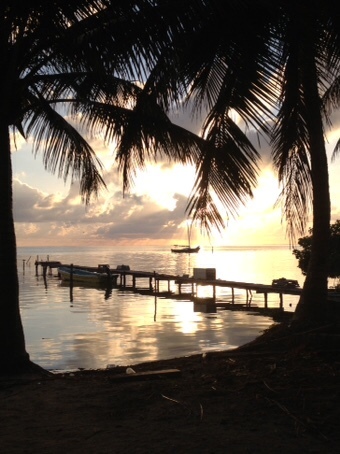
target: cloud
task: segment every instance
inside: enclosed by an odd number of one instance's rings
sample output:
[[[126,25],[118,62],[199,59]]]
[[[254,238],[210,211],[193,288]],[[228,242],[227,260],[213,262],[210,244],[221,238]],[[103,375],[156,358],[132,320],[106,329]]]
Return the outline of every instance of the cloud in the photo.
[[[60,242],[87,242],[91,241],[104,242],[112,241],[121,242],[132,240],[136,242],[158,240],[165,242],[175,236],[178,225],[183,221],[185,208],[187,201],[185,196],[178,194],[173,195],[177,202],[174,210],[170,210],[155,204],[153,198],[146,194],[141,195],[131,194],[123,197],[121,190],[117,188],[115,192],[110,192],[107,197],[102,196],[97,200],[86,206],[80,203],[79,196],[79,189],[76,184],[72,185],[68,194],[64,197],[44,193],[15,179],[13,183],[14,205],[14,213],[18,242],[20,244],[39,241],[51,244],[60,244]]]
[[[18,151],[12,153],[14,168],[13,194],[14,198],[14,215],[18,245],[44,245],[149,244],[169,244],[186,239],[185,208],[194,180],[194,171],[186,169],[165,159],[161,159],[147,167],[146,171],[137,173],[135,186],[123,198],[122,187],[122,177],[118,173],[112,146],[104,146],[101,137],[91,139],[91,144],[103,163],[104,169],[103,176],[108,189],[100,192],[98,199],[93,199],[87,207],[81,202],[78,183],[66,184],[46,172],[39,156],[35,160],[29,149],[30,143],[19,144]],[[248,244],[287,244],[284,227],[281,223],[281,213],[279,209],[272,209],[279,193],[273,182],[278,180],[273,171],[270,145],[254,131],[250,130],[247,133],[251,142],[260,152],[262,159],[259,176],[259,188],[254,191],[254,199],[241,209],[238,218],[231,220],[222,236],[217,233],[213,240],[215,244],[233,245]],[[339,165],[339,159],[330,165],[330,176],[332,199],[332,220],[340,219],[340,187],[338,183]],[[199,133],[199,123],[190,119],[188,112],[179,112],[171,118],[181,126],[186,127],[194,132]],[[329,150],[339,138],[340,113],[332,115],[333,127],[329,137]]]

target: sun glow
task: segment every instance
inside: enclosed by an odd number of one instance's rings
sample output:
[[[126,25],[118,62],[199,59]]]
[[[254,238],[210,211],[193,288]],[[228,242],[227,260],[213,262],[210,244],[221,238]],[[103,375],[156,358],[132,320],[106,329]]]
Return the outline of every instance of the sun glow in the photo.
[[[273,172],[268,168],[260,175],[257,188],[253,191],[254,197],[247,202],[246,205],[240,207],[238,214],[235,218],[225,219],[226,227],[222,234],[214,231],[212,236],[214,245],[235,245],[282,244],[286,242],[285,235],[286,237],[285,227],[282,222],[282,216],[281,207],[275,205],[279,196],[280,190],[277,178]]]
[[[191,191],[193,184],[195,171],[194,173],[194,167],[178,165],[166,167],[163,165],[158,164],[153,166],[148,166],[146,170],[138,171],[135,181],[134,193],[138,195],[147,194],[158,205],[171,211],[175,209],[177,201],[174,197],[175,193],[188,197]]]

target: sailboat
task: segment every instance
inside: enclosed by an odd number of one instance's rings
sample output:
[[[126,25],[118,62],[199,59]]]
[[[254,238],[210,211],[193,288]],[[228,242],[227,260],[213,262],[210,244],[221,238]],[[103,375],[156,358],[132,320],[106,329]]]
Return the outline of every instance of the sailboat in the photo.
[[[199,252],[200,248],[200,246],[198,246],[194,248],[192,248],[189,246],[174,245],[174,246],[175,247],[171,248],[171,252],[176,253],[195,253]]]
[[[200,249],[200,246],[195,247],[191,247],[190,242],[191,232],[192,224],[191,224],[187,226],[188,244],[186,245],[175,245],[173,246],[175,247],[171,248],[171,252],[176,253],[198,253]]]

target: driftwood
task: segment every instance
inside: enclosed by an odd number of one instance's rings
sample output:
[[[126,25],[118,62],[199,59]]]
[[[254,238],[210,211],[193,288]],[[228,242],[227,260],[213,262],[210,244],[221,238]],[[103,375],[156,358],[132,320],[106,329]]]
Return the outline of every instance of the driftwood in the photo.
[[[110,377],[110,381],[114,382],[121,381],[135,381],[147,379],[154,379],[166,377],[175,377],[180,375],[181,371],[178,369],[162,369],[164,370],[159,370],[139,372],[133,373],[120,374],[114,375]]]

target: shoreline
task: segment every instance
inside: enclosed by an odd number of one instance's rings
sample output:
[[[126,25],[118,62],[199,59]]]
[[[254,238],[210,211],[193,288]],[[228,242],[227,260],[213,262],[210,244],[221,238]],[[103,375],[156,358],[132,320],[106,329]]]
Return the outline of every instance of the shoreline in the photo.
[[[233,454],[255,453],[262,454],[287,452],[291,454],[316,453],[338,454],[340,440],[340,348],[330,354],[323,335],[311,340],[319,346],[319,352],[314,348],[296,348],[284,338],[277,337],[272,329],[260,338],[237,349],[143,363],[133,366],[136,374],[127,375],[125,365],[112,369],[84,370],[73,373],[22,379],[1,379],[0,394],[3,404],[0,408],[2,451],[7,454],[59,454],[64,451],[70,454],[108,454],[193,453],[197,452],[223,454],[227,451]],[[160,374],[159,370],[176,370],[180,373]],[[142,374],[153,370],[155,374]]]

